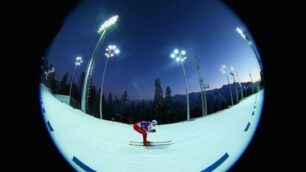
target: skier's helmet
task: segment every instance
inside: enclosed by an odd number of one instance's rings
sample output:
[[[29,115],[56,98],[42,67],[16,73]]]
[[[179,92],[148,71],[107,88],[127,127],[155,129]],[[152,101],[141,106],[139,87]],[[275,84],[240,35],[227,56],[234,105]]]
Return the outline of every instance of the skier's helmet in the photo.
[[[156,120],[152,120],[152,125],[155,126],[157,125],[157,121]]]

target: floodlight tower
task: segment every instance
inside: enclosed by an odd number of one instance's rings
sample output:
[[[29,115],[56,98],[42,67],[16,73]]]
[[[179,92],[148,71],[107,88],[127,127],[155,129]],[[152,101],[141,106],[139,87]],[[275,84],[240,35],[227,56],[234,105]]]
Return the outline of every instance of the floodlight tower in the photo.
[[[232,107],[233,105],[233,99],[231,87],[230,83],[226,70],[226,65],[222,65],[220,68],[221,73],[224,74],[225,74],[225,75],[227,79],[230,91],[231,103]]]
[[[171,58],[176,60],[176,62],[180,63],[182,68],[185,80],[185,90],[186,94],[187,110],[187,120],[190,120],[190,110],[189,97],[187,83],[187,78],[183,62],[187,60],[186,52],[187,51],[183,50],[174,49],[173,54],[172,52],[170,56]]]
[[[239,99],[237,85],[235,77],[236,77],[236,72],[234,70],[233,66],[231,66],[231,70],[230,75],[232,75],[233,79],[233,82],[235,86],[236,94],[236,101],[238,104]]]
[[[88,86],[88,83],[91,79],[93,71],[95,65],[96,57],[96,52],[99,45],[102,41],[104,38],[107,31],[116,23],[118,19],[118,15],[114,15],[116,16],[113,16],[104,22],[100,27],[98,31],[98,34],[100,34],[100,37],[93,51],[87,66],[86,72],[83,84],[82,93],[81,106],[81,110],[86,113],[87,113],[88,101],[88,94],[90,86]]]
[[[200,61],[198,57],[196,56],[194,56],[195,63],[196,69],[198,73],[199,81],[201,92],[202,109],[202,116],[206,116],[207,114],[207,102],[205,89],[204,80],[201,74],[200,69]]]
[[[243,99],[244,98],[243,93],[243,87],[239,77],[238,71],[236,70],[232,67],[232,72],[234,72],[236,77],[237,77],[239,84],[241,91],[240,89],[241,93],[241,98]]]
[[[251,71],[249,74],[251,81],[252,85],[251,83],[252,93],[253,94],[254,94],[253,81]]]
[[[53,67],[47,71],[45,71],[45,85],[47,83],[48,75],[55,72],[55,68]]]
[[[260,75],[262,84],[264,82],[263,71],[263,67],[262,62],[259,55],[255,49],[255,48],[252,42],[249,37],[245,31],[238,27],[237,26],[236,30],[242,38],[246,41],[253,51],[256,57],[260,67]]]
[[[107,66],[108,62],[109,59],[114,57],[116,55],[120,53],[120,50],[114,45],[109,45],[106,49],[105,51],[106,61],[104,69],[103,74],[101,85],[100,98],[100,119],[102,119],[103,115],[102,102],[103,104],[102,100],[103,94],[104,80]]]
[[[78,66],[82,64],[83,60],[82,61],[82,57],[78,56],[77,58],[76,56],[75,62],[75,66],[71,80],[69,94],[69,104],[71,104],[71,100],[72,86],[73,80],[75,73],[76,70]]]

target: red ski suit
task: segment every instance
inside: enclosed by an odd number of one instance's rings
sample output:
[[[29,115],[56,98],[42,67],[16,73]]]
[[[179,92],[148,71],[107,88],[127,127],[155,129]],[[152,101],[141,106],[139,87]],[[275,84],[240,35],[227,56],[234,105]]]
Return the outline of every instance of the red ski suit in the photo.
[[[134,130],[135,130],[141,134],[143,135],[143,142],[146,143],[147,141],[147,132],[149,132],[153,127],[151,122],[147,121],[140,121],[135,123],[134,124],[133,126]]]

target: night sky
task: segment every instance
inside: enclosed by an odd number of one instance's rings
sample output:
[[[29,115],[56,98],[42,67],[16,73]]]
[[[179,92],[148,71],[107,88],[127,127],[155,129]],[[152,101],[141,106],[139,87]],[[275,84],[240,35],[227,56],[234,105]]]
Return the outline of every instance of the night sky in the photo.
[[[187,75],[189,92],[200,92],[198,78],[193,59],[194,55],[199,56],[201,63],[201,71],[205,81],[210,85],[210,89],[218,88],[227,83],[226,78],[219,70],[221,65],[234,66],[238,72],[242,82],[250,81],[249,72],[252,72],[253,80],[259,80],[259,66],[253,51],[235,30],[237,26],[247,31],[246,27],[235,14],[222,3],[218,1],[192,0],[156,0],[152,1],[136,0],[89,0],[81,3],[68,15],[60,31],[51,45],[46,55],[49,63],[55,65],[56,76],[59,81],[66,72],[73,73],[75,56],[82,56],[84,63],[78,67],[75,76],[75,81],[78,81],[81,72],[85,71],[90,56],[99,37],[97,32],[100,26],[105,20],[114,15],[119,15],[117,26],[107,34],[105,41],[101,44],[97,53],[97,61],[93,75],[93,80],[97,88],[101,87],[102,74],[106,59],[104,55],[105,49],[109,44],[115,44],[122,51],[119,55],[109,60],[105,76],[104,89],[105,96],[111,91],[113,95],[120,97],[126,89],[129,99],[154,99],[154,80],[160,78],[164,92],[166,87],[170,86],[173,95],[178,94],[185,94],[184,76],[180,64],[169,57],[174,48],[186,50],[188,59],[184,63]]]

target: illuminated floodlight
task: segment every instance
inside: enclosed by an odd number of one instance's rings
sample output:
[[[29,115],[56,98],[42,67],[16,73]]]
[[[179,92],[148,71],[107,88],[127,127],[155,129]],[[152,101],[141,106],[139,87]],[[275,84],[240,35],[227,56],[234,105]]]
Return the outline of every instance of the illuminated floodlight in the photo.
[[[77,67],[81,65],[83,61],[82,58],[83,57],[77,56],[75,59],[75,66],[72,76],[70,84],[69,95],[69,106],[71,103],[72,85],[76,69],[77,69]]]
[[[173,52],[170,56],[171,58],[175,58],[175,54]]]
[[[238,27],[237,26],[236,30],[242,38],[246,41],[253,51],[256,57],[260,67],[260,73],[261,81],[263,81],[264,80],[263,75],[263,67],[262,62],[259,55],[255,49],[255,48],[252,42],[246,32],[241,29]]]
[[[109,57],[113,57],[116,55],[114,54],[119,54],[120,52],[121,51],[117,48],[118,47],[114,45],[110,45],[105,49],[106,53],[105,51],[105,55],[108,59]]]
[[[236,82],[237,72],[235,71],[233,66],[231,66],[231,70],[230,75],[232,75],[233,79],[233,81],[236,91],[236,101],[238,104],[239,98],[238,93],[237,84],[235,84]]]
[[[183,62],[187,60],[186,51],[184,50],[174,49],[172,53],[170,55],[171,58],[177,60],[175,61],[180,63],[184,74],[185,82],[186,102],[187,100],[187,120],[190,120],[190,112],[189,97],[187,83],[187,78],[186,73],[184,68],[184,64]]]
[[[222,74],[226,74],[226,65],[222,65],[220,68],[220,70]]]
[[[103,101],[102,96],[103,98],[103,91],[105,75],[106,71],[109,58],[113,57],[118,54],[120,53],[120,51],[117,47],[116,45],[108,45],[108,46],[105,50],[105,55],[107,58],[104,68],[103,74],[102,77],[101,85],[100,100],[100,116],[101,120],[103,116],[103,111],[102,106],[103,102],[101,101]]]
[[[96,53],[100,44],[102,43],[105,37],[107,29],[116,23],[118,19],[118,15],[115,15],[110,18],[103,23],[98,30],[98,35],[99,33],[100,37],[97,42],[93,51],[90,56],[86,70],[85,77],[83,81],[83,85],[81,99],[81,110],[86,113],[88,113],[88,95],[90,90],[89,83],[92,78],[93,70],[95,65],[96,59]]]
[[[236,31],[244,38],[242,39],[248,40],[248,39],[244,31],[238,27],[237,26]]]
[[[108,28],[116,23],[118,19],[118,15],[114,15],[116,16],[113,16],[104,22],[100,27],[98,31],[99,34]]]
[[[226,65],[221,65],[220,70],[223,75],[224,73],[228,82],[230,92],[231,102],[232,107],[233,105],[233,99],[231,87],[230,83],[226,70]]]
[[[187,60],[187,56],[184,55],[186,55],[186,51],[185,50],[181,50],[181,51],[178,49],[174,49],[172,53],[170,55],[171,58],[176,60],[178,62],[183,62]]]
[[[78,56],[79,57],[76,57],[75,61],[76,59],[75,64],[77,66],[78,66],[83,62],[82,57]]]

